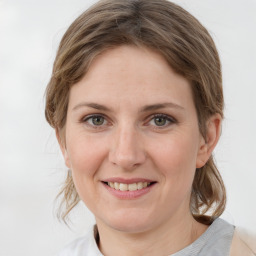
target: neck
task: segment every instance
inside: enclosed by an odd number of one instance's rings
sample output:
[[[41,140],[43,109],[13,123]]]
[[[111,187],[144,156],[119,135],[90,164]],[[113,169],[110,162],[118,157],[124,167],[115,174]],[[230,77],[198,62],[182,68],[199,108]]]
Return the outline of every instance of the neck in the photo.
[[[186,218],[183,214],[183,217],[172,218],[162,225],[160,225],[153,229],[138,233],[128,233],[116,230],[105,225],[98,220],[97,222],[100,238],[99,247],[104,256],[117,255],[121,255],[125,256],[136,255],[150,256],[155,255],[169,255],[179,251],[195,241],[200,236],[203,234],[208,227],[195,221],[193,217],[189,214]]]

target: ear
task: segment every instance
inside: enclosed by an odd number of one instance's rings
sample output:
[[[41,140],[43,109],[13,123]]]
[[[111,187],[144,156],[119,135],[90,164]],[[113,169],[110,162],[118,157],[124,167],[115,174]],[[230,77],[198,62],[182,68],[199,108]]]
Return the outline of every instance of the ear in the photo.
[[[56,137],[58,141],[62,154],[64,158],[65,164],[70,170],[71,167],[70,162],[68,154],[66,147],[65,140],[63,139],[64,135],[64,131],[59,131],[57,128],[55,131]]]
[[[202,138],[201,143],[200,141],[199,149],[197,157],[196,168],[200,168],[203,167],[210,157],[219,139],[221,132],[221,126],[222,118],[220,114],[215,114],[208,119],[206,126],[206,138]]]

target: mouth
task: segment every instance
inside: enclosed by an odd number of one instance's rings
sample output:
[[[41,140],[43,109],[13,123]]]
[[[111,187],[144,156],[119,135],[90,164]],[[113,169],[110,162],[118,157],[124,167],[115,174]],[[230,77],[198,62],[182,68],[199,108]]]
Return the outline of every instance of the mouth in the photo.
[[[114,178],[109,178],[105,180],[100,181],[106,189],[115,197],[122,200],[128,200],[141,198],[143,196],[151,192],[153,188],[156,185],[157,181],[141,178],[133,178],[127,179],[119,177],[112,177]]]
[[[142,182],[126,183],[113,182],[107,181],[109,182],[102,182],[106,185],[115,190],[120,191],[133,191],[142,190],[151,186],[155,184],[157,182],[145,182],[147,181]]]

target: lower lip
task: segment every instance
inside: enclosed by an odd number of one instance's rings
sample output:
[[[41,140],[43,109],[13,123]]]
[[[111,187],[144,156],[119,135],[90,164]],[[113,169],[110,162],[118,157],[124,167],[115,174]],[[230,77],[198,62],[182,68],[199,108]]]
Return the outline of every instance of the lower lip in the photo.
[[[151,185],[150,186],[139,190],[131,191],[122,191],[111,188],[111,187],[104,183],[102,183],[109,192],[113,195],[119,199],[121,199],[130,200],[139,198],[146,194],[150,192],[151,190],[155,185],[155,183]]]

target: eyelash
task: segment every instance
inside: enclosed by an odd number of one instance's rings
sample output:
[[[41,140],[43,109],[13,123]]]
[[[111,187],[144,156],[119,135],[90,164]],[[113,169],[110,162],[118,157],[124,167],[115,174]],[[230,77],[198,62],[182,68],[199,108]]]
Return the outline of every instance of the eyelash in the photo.
[[[155,120],[157,118],[161,118],[165,120],[165,123],[164,125],[159,125],[159,126],[155,124],[153,125],[154,129],[163,129],[173,124],[177,123],[177,120],[174,118],[168,115],[164,114],[154,114],[147,118],[148,121],[146,121],[146,126],[150,126],[150,122]],[[94,129],[101,129],[107,125],[109,124],[106,124],[99,125],[91,124],[89,122],[89,120],[91,120],[94,118],[102,118],[104,119],[103,122],[108,122],[106,117],[102,114],[92,114],[94,115],[90,115],[83,118],[82,119],[80,122],[85,124],[88,126],[93,128]],[[167,121],[168,123],[167,125],[166,123]]]
[[[170,115],[162,114],[156,114],[152,116],[151,115],[149,122],[146,123],[150,123],[151,121],[155,121],[153,122],[157,121],[154,119],[159,118],[161,118],[165,120],[165,122],[168,122],[168,124],[164,123],[166,124],[159,126],[155,124],[154,127],[158,127],[154,129],[163,129],[171,125],[172,124],[173,124],[177,123],[176,119],[173,119],[175,118],[168,116]]]
[[[94,118],[103,118],[105,123],[107,120],[105,116],[101,114],[92,114],[94,115],[90,115],[85,117],[81,120],[81,123],[83,123],[90,127],[94,128],[95,129],[102,129],[102,126],[104,125],[97,125],[91,124],[90,125],[89,120],[92,120]]]

